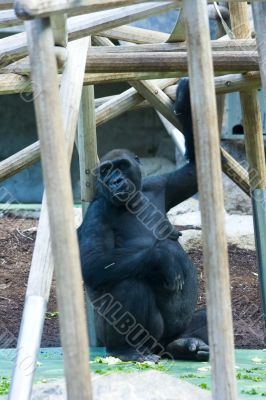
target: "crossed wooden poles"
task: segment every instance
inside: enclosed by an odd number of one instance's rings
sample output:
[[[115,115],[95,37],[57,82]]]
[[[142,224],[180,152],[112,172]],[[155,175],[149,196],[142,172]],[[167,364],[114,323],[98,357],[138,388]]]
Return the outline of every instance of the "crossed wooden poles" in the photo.
[[[170,97],[174,96],[177,77],[189,74],[190,78],[198,178],[202,218],[207,300],[213,383],[213,398],[220,400],[236,399],[234,352],[228,264],[224,227],[223,202],[219,138],[215,93],[224,93],[240,90],[250,176],[226,151],[222,150],[224,171],[247,193],[252,195],[253,201],[260,270],[263,304],[266,310],[265,259],[263,240],[266,236],[266,219],[262,201],[265,197],[266,175],[262,131],[256,92],[261,83],[266,96],[266,31],[263,20],[266,16],[266,3],[255,1],[252,6],[255,19],[257,47],[250,37],[246,2],[230,2],[232,28],[237,40],[222,42],[209,40],[207,5],[206,0],[183,0],[183,13],[171,36],[125,25],[129,22],[175,8],[181,1],[105,0],[81,0],[77,3],[73,0],[19,0],[15,2],[16,15],[12,10],[13,2],[0,0],[0,27],[17,25],[20,17],[25,20],[26,33],[20,33],[0,40],[0,94],[33,91],[38,130],[40,140],[0,163],[0,182],[39,160],[41,152],[45,188],[39,224],[28,284],[9,399],[29,400],[53,271],[55,265],[57,293],[68,399],[92,399],[92,388],[90,383],[88,345],[82,284],[74,220],[69,167],[78,121],[78,145],[80,160],[82,208],[84,214],[93,194],[93,181],[90,174],[97,162],[96,127],[132,108],[151,105],[178,128],[178,123],[173,115]],[[132,88],[117,96],[94,101],[93,83],[127,80]],[[110,39],[117,39],[137,43],[138,46],[114,47]],[[21,366],[26,357],[32,359],[32,370],[26,374]],[[92,49],[90,35],[95,35],[93,41],[102,47]],[[213,65],[219,73],[227,73],[213,79]],[[257,178],[251,180],[251,172],[257,170]],[[102,11],[98,14],[79,15],[96,11]],[[186,45],[176,42],[187,38]]]

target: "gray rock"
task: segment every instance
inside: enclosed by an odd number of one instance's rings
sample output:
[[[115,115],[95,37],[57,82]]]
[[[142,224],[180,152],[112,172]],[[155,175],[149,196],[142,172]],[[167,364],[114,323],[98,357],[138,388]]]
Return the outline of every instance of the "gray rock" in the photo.
[[[114,374],[103,376],[92,374],[93,388],[93,400],[125,400],[186,400],[190,399],[205,400],[211,400],[211,396],[209,392],[201,389],[196,386],[178,379],[169,375],[155,371],[149,371],[145,372],[141,372],[118,374]],[[33,391],[32,400],[66,400],[65,384],[64,379],[43,384],[36,385]]]

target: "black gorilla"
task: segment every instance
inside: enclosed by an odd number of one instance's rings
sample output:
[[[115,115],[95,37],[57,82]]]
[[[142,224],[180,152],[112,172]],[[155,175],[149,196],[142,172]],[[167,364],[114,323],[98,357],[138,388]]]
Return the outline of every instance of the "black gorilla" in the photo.
[[[183,78],[178,87],[174,110],[183,128],[189,162],[179,170],[159,177],[148,177],[142,180],[138,158],[128,150],[113,150],[103,157],[97,171],[96,194],[78,231],[82,269],[85,284],[95,308],[95,319],[97,336],[100,344],[106,346],[109,353],[125,360],[156,360],[160,356],[184,359],[207,360],[209,355],[206,316],[205,310],[195,312],[197,297],[197,274],[194,266],[178,241],[179,234],[171,225],[166,216],[166,212],[172,207],[186,200],[197,192],[197,182],[195,168],[192,127],[188,80]]]

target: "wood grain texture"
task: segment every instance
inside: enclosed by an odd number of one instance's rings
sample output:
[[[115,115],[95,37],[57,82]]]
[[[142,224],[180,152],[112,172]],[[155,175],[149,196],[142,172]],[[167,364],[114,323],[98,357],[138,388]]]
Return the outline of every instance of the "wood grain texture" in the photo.
[[[266,188],[266,176],[265,159],[263,133],[261,117],[257,92],[254,88],[253,90],[241,91],[240,96],[243,120],[247,158],[249,165],[249,173],[251,190],[258,188]],[[251,32],[248,13],[248,7],[247,3],[237,3],[234,1],[229,2],[229,7],[231,20],[232,30],[236,38],[250,38]]]
[[[53,51],[53,39],[51,25],[49,19],[40,19],[26,24],[32,71],[32,79],[41,89],[34,100],[38,132],[40,139],[43,172],[47,201],[53,259],[55,264],[57,296],[59,312],[60,330],[64,352],[64,367],[66,379],[68,398],[84,400],[92,398],[90,380],[88,358],[88,342],[85,315],[85,306],[83,293],[78,244],[75,229],[71,183],[69,169],[69,161],[64,133],[63,121],[61,115],[61,107],[58,87],[56,62]],[[77,76],[71,84],[75,85],[78,80]],[[49,79],[49,87],[46,85]]]
[[[210,43],[209,35],[207,5],[205,0],[186,0],[184,4],[187,32],[187,39],[189,51],[189,71],[192,109],[196,154],[198,183],[199,187],[203,234],[204,266],[205,271],[209,337],[212,372],[212,395],[215,400],[236,400],[235,365],[231,306],[229,272],[227,250],[224,227],[224,212],[222,180],[220,157],[218,124]]]

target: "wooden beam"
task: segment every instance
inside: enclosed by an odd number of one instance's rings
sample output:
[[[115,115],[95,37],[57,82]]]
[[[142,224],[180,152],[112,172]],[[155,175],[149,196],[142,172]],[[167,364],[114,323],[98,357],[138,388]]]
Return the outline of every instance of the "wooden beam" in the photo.
[[[20,19],[26,20],[36,18],[45,17],[55,13],[65,13],[69,14],[74,13],[96,12],[108,9],[112,9],[125,6],[148,2],[148,5],[152,6],[157,2],[164,6],[166,11],[168,6],[176,6],[174,1],[164,1],[156,0],[152,2],[149,0],[79,0],[78,2],[75,0],[41,0],[43,1],[35,0],[15,0],[14,4],[15,12]]]
[[[73,204],[67,149],[64,136],[64,131],[58,87],[57,70],[53,49],[53,38],[50,20],[46,19],[39,19],[25,24],[27,32],[28,42],[31,64],[32,79],[41,89],[34,99],[35,110],[41,147],[43,174],[44,178],[48,210],[53,258],[55,263],[57,298],[59,312],[60,330],[64,352],[64,367],[66,379],[67,393],[69,398],[79,400],[92,399],[89,368],[88,342],[85,315],[85,305],[84,301],[79,253],[74,221]],[[49,88],[47,88],[47,80],[49,80]]]
[[[204,266],[206,282],[208,325],[212,374],[212,397],[217,400],[236,400],[235,366],[233,332],[230,292],[229,270],[224,225],[224,212],[222,178],[220,156],[218,123],[214,85],[213,68],[211,56],[210,35],[209,31],[207,5],[205,0],[185,0],[184,5],[184,10],[186,21],[189,55],[189,69],[191,100],[195,143],[198,185],[199,187],[202,224],[204,259]]]

